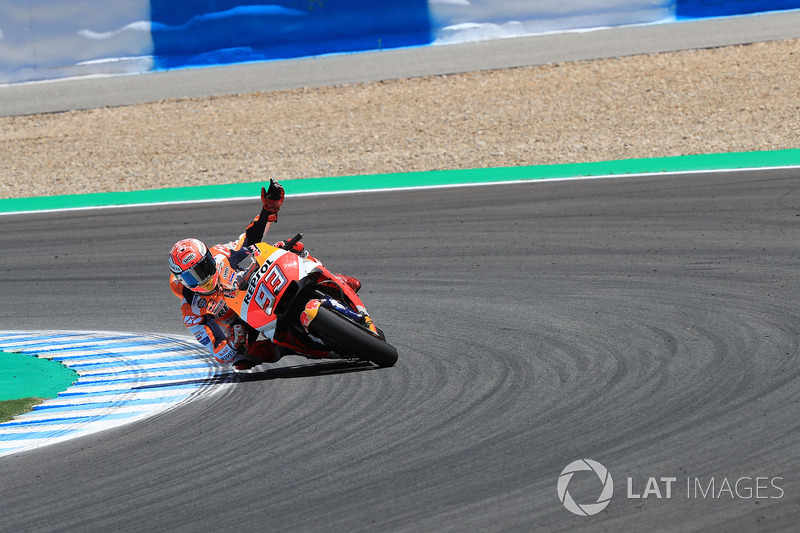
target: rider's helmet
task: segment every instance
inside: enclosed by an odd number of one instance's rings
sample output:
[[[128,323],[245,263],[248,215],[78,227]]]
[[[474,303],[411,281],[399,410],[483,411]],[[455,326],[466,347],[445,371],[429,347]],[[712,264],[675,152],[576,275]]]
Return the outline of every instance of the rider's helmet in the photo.
[[[190,290],[203,294],[209,294],[216,290],[219,278],[214,258],[204,243],[196,239],[184,239],[177,242],[172,248],[169,255],[169,267],[174,277]]]

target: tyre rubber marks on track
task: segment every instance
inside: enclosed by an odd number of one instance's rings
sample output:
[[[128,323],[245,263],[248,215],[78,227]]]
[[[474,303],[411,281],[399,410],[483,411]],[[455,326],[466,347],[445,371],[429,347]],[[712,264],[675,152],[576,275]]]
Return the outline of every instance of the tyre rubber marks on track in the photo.
[[[80,379],[65,391],[37,406],[30,412],[0,425],[0,456],[47,445],[130,423],[170,409],[180,404],[214,391],[227,382],[225,369],[210,360],[205,349],[191,339],[176,337],[122,333],[94,332],[13,332],[0,332],[0,351],[30,354],[58,361],[77,372]]]

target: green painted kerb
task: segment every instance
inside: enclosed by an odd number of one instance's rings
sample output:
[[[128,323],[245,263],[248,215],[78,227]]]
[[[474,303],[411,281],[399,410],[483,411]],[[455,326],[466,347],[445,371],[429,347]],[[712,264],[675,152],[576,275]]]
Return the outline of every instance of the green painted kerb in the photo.
[[[522,181],[577,177],[588,177],[675,172],[800,166],[800,148],[776,151],[694,155],[662,158],[621,160],[589,163],[455,170],[340,177],[297,179],[281,181],[288,195],[300,194],[433,186]],[[258,191],[252,183],[161,189],[141,191],[8,199],[0,200],[0,213],[169,202],[180,202],[196,200],[215,200],[244,197],[258,197]]]
[[[76,372],[56,361],[25,354],[0,352],[0,401],[27,398],[53,398],[73,384],[79,377]]]

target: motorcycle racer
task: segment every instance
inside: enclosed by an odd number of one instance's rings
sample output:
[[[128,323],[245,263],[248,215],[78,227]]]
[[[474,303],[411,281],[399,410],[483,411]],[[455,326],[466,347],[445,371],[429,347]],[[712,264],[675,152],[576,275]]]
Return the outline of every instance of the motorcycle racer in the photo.
[[[249,246],[263,241],[273,222],[277,222],[277,216],[284,199],[284,188],[277,182],[271,179],[269,189],[261,188],[262,209],[237,240],[208,247],[202,241],[192,238],[179,240],[171,249],[168,261],[171,273],[170,284],[171,290],[181,301],[181,308],[184,324],[199,342],[208,348],[211,354],[218,362],[230,364],[238,370],[245,370],[262,363],[275,363],[283,356],[280,349],[267,340],[250,342],[244,325],[236,314],[227,307],[223,297],[233,295],[245,277],[245,273],[238,269],[238,263],[247,255]],[[339,274],[337,276],[357,291],[361,284],[357,279]],[[298,254],[308,255],[299,242],[291,251]],[[274,246],[282,246],[282,240]]]

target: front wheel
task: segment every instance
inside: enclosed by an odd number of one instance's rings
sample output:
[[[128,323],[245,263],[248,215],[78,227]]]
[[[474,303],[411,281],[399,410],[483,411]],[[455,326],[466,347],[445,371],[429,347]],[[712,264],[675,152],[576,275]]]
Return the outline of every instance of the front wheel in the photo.
[[[396,349],[364,328],[331,310],[325,307],[320,307],[314,319],[308,326],[311,333],[335,345],[342,350],[341,355],[351,355],[371,362],[382,367],[391,367],[397,362],[398,356]]]

